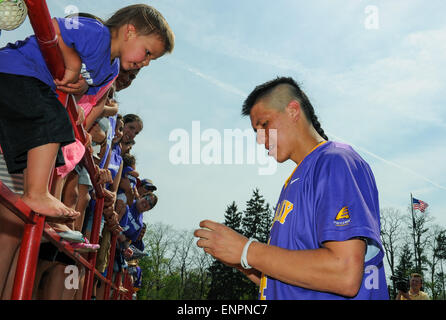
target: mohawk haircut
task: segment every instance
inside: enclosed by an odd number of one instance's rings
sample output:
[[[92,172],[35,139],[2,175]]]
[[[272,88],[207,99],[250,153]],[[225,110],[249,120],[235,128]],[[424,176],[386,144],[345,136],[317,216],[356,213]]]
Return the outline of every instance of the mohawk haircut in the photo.
[[[268,98],[274,98],[275,90],[278,86],[284,85],[288,86],[291,97],[299,102],[307,119],[311,122],[316,131],[326,140],[329,140],[321,126],[321,125],[315,113],[314,109],[305,93],[300,88],[296,81],[290,77],[277,77],[277,78],[269,81],[257,86],[249,95],[244,102],[242,108],[242,116],[249,116],[254,105],[260,100]],[[284,108],[287,106],[285,105],[279,107]]]

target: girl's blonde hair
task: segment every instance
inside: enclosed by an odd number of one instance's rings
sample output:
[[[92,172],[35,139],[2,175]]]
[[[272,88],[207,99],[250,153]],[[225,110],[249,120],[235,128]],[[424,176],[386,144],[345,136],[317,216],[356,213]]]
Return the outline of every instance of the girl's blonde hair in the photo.
[[[171,53],[174,48],[175,36],[167,22],[160,12],[151,6],[144,4],[135,4],[120,9],[111,16],[104,24],[112,31],[117,30],[122,26],[128,24],[134,25],[139,35],[145,35],[156,34],[164,42],[165,52]]]

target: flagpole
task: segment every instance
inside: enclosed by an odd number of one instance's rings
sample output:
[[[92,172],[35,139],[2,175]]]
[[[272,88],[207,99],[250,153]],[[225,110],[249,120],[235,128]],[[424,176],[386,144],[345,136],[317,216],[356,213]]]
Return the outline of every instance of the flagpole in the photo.
[[[410,197],[411,195],[411,200],[410,204],[411,208],[412,222],[413,223],[412,228],[412,233],[414,245],[414,254],[416,271],[419,272],[421,272],[421,270],[418,270],[418,263],[417,254],[416,239],[415,232],[416,228],[416,224],[415,220],[413,204],[413,197],[411,192]]]

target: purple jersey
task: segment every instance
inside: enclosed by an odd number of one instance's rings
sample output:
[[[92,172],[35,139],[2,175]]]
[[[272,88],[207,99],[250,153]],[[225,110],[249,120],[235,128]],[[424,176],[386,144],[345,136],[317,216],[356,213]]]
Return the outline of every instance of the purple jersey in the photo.
[[[350,146],[335,142],[327,142],[320,145],[307,155],[284,184],[276,209],[268,244],[291,250],[308,250],[321,248],[326,241],[345,241],[357,237],[367,239],[367,250],[365,258],[363,279],[359,293],[352,299],[389,299],[384,271],[383,260],[384,254],[380,237],[380,226],[378,193],[373,174],[369,166]],[[287,284],[268,276],[262,275],[259,294],[260,299],[273,300],[287,300],[348,299],[335,294],[311,290]]]

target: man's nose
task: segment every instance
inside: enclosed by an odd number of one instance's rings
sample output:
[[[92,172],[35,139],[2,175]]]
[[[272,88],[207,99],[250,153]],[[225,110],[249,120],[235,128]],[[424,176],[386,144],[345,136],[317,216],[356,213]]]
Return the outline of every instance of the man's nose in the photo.
[[[256,131],[258,132],[257,133],[256,140],[258,144],[265,144],[266,138],[266,133],[265,129],[260,129]]]

